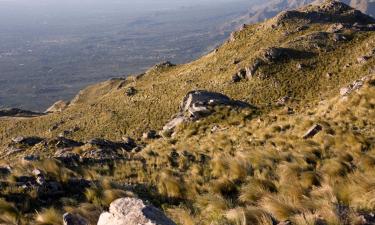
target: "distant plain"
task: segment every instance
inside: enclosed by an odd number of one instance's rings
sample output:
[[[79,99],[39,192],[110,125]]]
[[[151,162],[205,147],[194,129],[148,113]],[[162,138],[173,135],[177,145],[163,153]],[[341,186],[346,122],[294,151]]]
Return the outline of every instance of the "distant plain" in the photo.
[[[146,9],[142,8],[144,3],[127,3],[119,1],[106,5],[102,4],[90,5],[90,1],[86,0],[86,5],[92,7],[85,11],[85,1],[81,4],[70,2],[51,9],[49,5],[43,1],[38,4],[30,3],[17,8],[17,4],[10,1],[0,1],[0,108],[13,107],[42,111],[59,99],[69,100],[81,89],[90,84],[111,78],[125,76],[129,74],[140,73],[156,63],[168,60],[174,63],[182,63],[190,61],[211,50],[224,41],[235,26],[222,26],[223,24],[244,13],[251,3],[247,1],[218,1],[215,5],[209,4],[204,1],[187,4],[182,1],[169,5],[169,1],[157,1]]]

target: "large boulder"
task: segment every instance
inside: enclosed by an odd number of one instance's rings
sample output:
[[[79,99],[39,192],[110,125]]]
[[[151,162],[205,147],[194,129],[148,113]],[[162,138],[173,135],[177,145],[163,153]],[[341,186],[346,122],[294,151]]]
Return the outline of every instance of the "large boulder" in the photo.
[[[100,225],[176,225],[173,221],[166,217],[164,213],[158,209],[150,205],[146,205],[142,200],[134,198],[122,198],[118,199],[111,203],[109,210],[109,212],[105,212],[101,214],[99,220],[97,224]]]
[[[211,108],[214,106],[221,105],[244,107],[248,106],[248,104],[244,102],[236,101],[231,99],[227,96],[223,94],[219,93],[202,90],[198,90],[196,91],[192,91],[187,94],[184,98],[180,106],[180,112],[184,114],[188,114],[190,117],[198,119],[212,112]]]
[[[244,107],[249,107],[250,105],[244,102],[240,101],[233,100],[224,94],[202,90],[196,90],[188,93],[184,98],[180,106],[179,113],[169,122],[163,127],[163,131],[168,133],[172,131],[180,124],[187,121],[193,121],[207,116],[213,113],[216,105],[217,106]]]

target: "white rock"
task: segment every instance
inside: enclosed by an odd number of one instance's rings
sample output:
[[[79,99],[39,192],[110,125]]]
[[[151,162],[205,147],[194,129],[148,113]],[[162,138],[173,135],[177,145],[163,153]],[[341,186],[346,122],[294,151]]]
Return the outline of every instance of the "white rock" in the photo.
[[[152,206],[145,205],[142,200],[134,198],[122,198],[118,199],[111,203],[109,210],[109,212],[105,212],[101,214],[97,225],[176,225],[173,221],[166,217],[164,213],[158,209]]]

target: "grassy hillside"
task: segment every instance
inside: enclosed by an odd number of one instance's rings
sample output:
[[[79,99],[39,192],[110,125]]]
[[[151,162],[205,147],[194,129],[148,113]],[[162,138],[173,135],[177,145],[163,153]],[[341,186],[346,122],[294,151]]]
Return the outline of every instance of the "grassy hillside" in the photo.
[[[232,35],[231,39],[213,52],[189,64],[173,66],[168,64],[155,66],[141,75],[115,79],[91,86],[80,92],[65,111],[35,118],[1,118],[0,123],[0,142],[3,147],[4,165],[10,165],[27,155],[38,155],[42,160],[24,160],[12,169],[13,173],[3,175],[5,187],[0,196],[5,199],[0,205],[4,212],[0,217],[4,221],[14,224],[32,220],[37,224],[58,224],[62,212],[73,211],[91,219],[93,224],[101,211],[114,199],[120,196],[136,195],[162,208],[179,224],[274,224],[289,221],[293,224],[361,224],[362,216],[368,222],[375,209],[373,196],[374,180],[375,90],[373,71],[374,64],[375,34],[367,24],[374,23],[373,19],[357,13],[343,4],[328,1],[318,6],[309,6],[294,12],[283,13],[266,22],[247,26]],[[174,135],[153,140],[141,140],[142,133],[151,130],[159,130],[178,112],[180,103],[188,91],[199,89],[221,92],[234,99],[248,102],[258,108],[238,109],[219,107],[210,117],[178,126]],[[132,136],[143,147],[133,151],[122,151],[120,159],[112,160],[67,163],[46,159],[62,148],[56,138],[62,132],[65,137],[78,141],[85,141],[95,137],[119,141],[126,136]],[[53,181],[66,188],[71,185],[71,178],[84,179],[91,183],[68,190],[51,203],[32,188],[25,190],[16,186],[21,175],[30,174],[35,167],[41,170]],[[32,146],[18,146],[21,150],[9,155],[8,143],[16,136],[37,136],[48,140]],[[101,148],[91,142],[70,149],[71,153],[85,156]],[[255,62],[261,62],[252,76],[234,81],[232,77],[240,71],[254,67]],[[357,90],[346,94],[340,89],[363,77]],[[302,137],[313,125],[321,127],[321,131],[311,138]],[[284,104],[277,100],[287,96]],[[34,218],[34,209],[41,213]]]

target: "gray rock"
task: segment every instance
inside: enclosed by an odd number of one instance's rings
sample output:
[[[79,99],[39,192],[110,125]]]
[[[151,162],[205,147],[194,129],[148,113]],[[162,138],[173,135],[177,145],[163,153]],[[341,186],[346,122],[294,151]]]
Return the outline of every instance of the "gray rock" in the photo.
[[[251,79],[251,78],[255,77],[256,73],[259,68],[264,62],[260,59],[256,59],[252,65],[246,68],[246,77],[247,79]]]
[[[156,131],[154,130],[150,130],[150,131],[143,133],[142,138],[147,140],[148,139],[154,139],[158,138],[158,135]]]
[[[55,152],[54,157],[54,158],[67,165],[75,165],[81,161],[81,156],[76,153],[72,152],[72,149],[70,148],[66,148],[64,149],[60,149]]]
[[[164,213],[158,209],[154,207],[149,205],[145,205],[142,200],[134,198],[122,198],[118,199],[111,203],[109,210],[109,212],[104,212],[101,214],[97,225],[176,225],[173,221],[166,217]]]
[[[303,140],[304,139],[312,138],[313,137],[321,131],[322,131],[323,127],[321,125],[317,124],[316,124],[310,128],[303,136]]]
[[[326,31],[333,33],[339,32],[343,30],[345,27],[345,25],[341,23],[336,23],[332,25],[328,28],[328,30]]]
[[[74,141],[74,140],[63,137],[58,137],[58,138],[50,140],[48,143],[49,146],[52,146],[56,148],[70,148],[79,147],[83,145],[83,143],[81,142]]]
[[[363,87],[364,85],[370,78],[371,77],[367,76],[355,81],[351,84],[346,87],[340,89],[340,95],[343,97],[345,97],[349,95],[355,91],[356,91]]]
[[[180,106],[179,113],[169,122],[164,126],[163,131],[173,131],[175,127],[184,122],[196,120],[208,116],[214,112],[214,107],[220,105],[224,106],[239,107],[249,107],[250,105],[244,102],[232,100],[227,96],[220,93],[206,91],[204,90],[198,90],[196,91],[192,91],[187,94],[184,98]]]
[[[126,91],[126,93],[125,91],[126,96],[130,96],[128,97],[133,96],[137,93],[137,90],[133,87],[129,87]]]
[[[33,146],[43,141],[45,139],[38,137],[29,137],[17,136],[19,137],[12,138],[12,144],[18,144],[22,145]]]
[[[284,97],[279,98],[276,103],[277,106],[284,106],[292,99],[288,96],[284,96]]]
[[[38,161],[40,160],[40,156],[38,155],[28,155],[26,156],[25,156],[21,159],[25,162],[31,162]]]
[[[358,63],[363,64],[367,62],[371,57],[372,56],[361,56],[363,57],[358,57],[357,60]]]
[[[66,225],[89,225],[88,221],[86,219],[81,216],[77,214],[69,213],[65,213],[63,216],[63,224]]]
[[[126,148],[126,145],[124,143],[120,142],[116,142],[99,138],[95,138],[90,140],[85,143],[95,147],[105,149],[117,149]],[[130,148],[129,150],[131,150]]]
[[[184,98],[180,106],[180,112],[184,114],[188,113],[190,117],[199,118],[201,114],[205,115],[210,112],[209,107],[220,105],[243,107],[250,106],[246,103],[232,100],[227,96],[220,93],[206,91],[204,90],[198,90],[196,91],[192,91],[187,94]]]
[[[137,144],[134,139],[133,139],[129,137],[122,137],[122,139],[124,146],[125,149],[130,151],[131,150],[132,150],[137,147]]]
[[[235,83],[240,82],[241,81],[241,77],[237,74],[239,73],[237,73],[233,75],[231,79],[232,82]]]
[[[163,131],[171,131],[175,129],[176,127],[185,122],[188,121],[184,116],[180,115],[174,118],[170,121],[163,127]]]
[[[160,70],[158,69],[163,69],[172,67],[177,66],[169,61],[164,61],[166,62],[162,62],[160,63],[155,65],[154,68],[155,69]]]
[[[116,151],[112,149],[92,149],[94,150],[85,151],[81,156],[82,160],[88,162],[95,162],[99,163],[116,160],[121,158],[120,154]]]
[[[347,41],[348,39],[349,38],[345,35],[341,34],[334,34],[333,36],[333,40],[337,42],[340,41]]]

